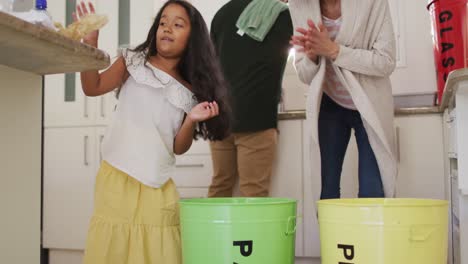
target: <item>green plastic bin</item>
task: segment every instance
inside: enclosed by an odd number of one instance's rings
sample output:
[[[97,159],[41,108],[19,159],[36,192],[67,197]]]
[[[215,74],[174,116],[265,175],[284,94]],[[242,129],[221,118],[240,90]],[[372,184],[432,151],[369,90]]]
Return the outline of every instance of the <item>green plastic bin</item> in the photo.
[[[296,208],[297,201],[291,199],[275,198],[210,198],[206,199],[189,199],[180,201],[182,246],[184,264],[257,264],[261,263],[276,264],[294,264],[295,254]]]

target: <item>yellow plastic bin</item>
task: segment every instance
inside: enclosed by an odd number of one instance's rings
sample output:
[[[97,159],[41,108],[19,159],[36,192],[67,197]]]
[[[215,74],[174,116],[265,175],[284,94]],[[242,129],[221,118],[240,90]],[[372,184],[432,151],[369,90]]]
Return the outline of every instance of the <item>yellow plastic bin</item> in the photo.
[[[447,264],[448,232],[448,202],[439,200],[407,199],[335,199],[331,200],[322,200],[318,202],[322,264]]]

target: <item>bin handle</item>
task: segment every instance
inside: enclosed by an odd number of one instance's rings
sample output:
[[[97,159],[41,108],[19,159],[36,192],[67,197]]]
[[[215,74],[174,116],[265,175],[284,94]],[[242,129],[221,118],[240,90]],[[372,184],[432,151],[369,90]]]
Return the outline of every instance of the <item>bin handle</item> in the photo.
[[[295,234],[297,229],[297,220],[301,218],[301,216],[290,216],[287,222],[285,235],[287,236]]]
[[[410,240],[414,242],[423,242],[427,240],[438,227],[432,226],[412,226],[410,230]]]

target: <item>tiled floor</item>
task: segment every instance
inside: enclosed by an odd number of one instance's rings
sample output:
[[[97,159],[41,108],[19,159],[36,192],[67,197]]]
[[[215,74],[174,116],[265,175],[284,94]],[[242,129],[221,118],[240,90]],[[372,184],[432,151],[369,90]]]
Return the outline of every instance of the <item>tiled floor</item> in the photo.
[[[49,253],[49,264],[82,264],[83,252],[81,251],[77,251],[55,250],[51,250]],[[320,264],[320,261],[318,259],[304,258],[298,258],[300,259],[296,259],[296,263],[294,264]]]

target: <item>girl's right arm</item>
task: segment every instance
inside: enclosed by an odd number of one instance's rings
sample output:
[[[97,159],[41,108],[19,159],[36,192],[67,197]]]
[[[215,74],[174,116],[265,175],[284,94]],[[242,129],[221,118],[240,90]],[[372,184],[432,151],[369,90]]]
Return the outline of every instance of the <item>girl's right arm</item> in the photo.
[[[121,55],[107,70],[100,74],[97,70],[86,71],[81,73],[81,80],[83,92],[88,96],[99,96],[107,93],[119,87],[125,82],[129,75],[128,71],[127,71],[124,58]],[[84,16],[90,13],[96,13],[92,3],[89,3],[89,10],[84,2],[81,2],[76,9],[77,13],[73,13],[73,20],[78,21],[80,17]],[[83,42],[93,47],[97,48],[99,32],[95,30],[83,38]]]
[[[114,90],[120,86],[125,82],[129,75],[126,68],[125,62],[123,57],[121,56],[112,64],[113,65],[101,74],[96,70],[88,71],[81,73],[81,78],[82,88],[85,95],[90,96],[99,96],[107,93]]]

